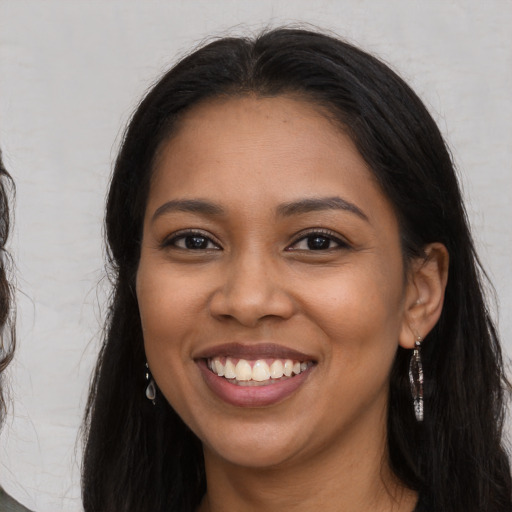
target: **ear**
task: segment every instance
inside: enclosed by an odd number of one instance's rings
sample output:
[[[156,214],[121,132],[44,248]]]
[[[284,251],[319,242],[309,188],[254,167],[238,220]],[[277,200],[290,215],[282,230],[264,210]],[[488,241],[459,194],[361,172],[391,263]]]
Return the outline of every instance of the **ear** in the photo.
[[[404,348],[412,349],[417,338],[425,338],[438,321],[443,307],[445,290],[448,277],[449,255],[445,246],[440,243],[432,243],[425,247],[423,256],[415,259],[411,262],[406,289],[404,309],[404,316],[398,343]]]

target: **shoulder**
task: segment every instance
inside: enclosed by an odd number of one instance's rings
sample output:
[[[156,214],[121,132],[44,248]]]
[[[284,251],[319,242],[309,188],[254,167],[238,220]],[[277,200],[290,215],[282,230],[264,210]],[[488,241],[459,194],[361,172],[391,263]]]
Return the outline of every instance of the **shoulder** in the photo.
[[[0,511],[3,512],[32,512],[22,505],[10,496],[0,487]]]

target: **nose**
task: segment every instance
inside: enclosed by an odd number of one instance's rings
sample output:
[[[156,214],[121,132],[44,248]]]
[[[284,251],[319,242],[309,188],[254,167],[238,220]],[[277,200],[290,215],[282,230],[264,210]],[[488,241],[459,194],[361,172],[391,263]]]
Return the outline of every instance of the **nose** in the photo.
[[[253,327],[257,325],[264,319],[289,319],[294,313],[295,308],[293,299],[286,289],[286,284],[282,274],[269,259],[252,253],[227,264],[222,277],[222,283],[212,296],[210,302],[210,314],[220,319],[233,319],[244,326]]]

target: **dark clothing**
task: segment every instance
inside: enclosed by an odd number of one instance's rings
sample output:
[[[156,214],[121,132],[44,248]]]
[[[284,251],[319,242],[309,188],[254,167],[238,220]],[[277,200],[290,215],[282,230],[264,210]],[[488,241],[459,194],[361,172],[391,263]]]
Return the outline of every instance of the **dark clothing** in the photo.
[[[0,487],[0,512],[32,512],[22,505],[10,496]]]

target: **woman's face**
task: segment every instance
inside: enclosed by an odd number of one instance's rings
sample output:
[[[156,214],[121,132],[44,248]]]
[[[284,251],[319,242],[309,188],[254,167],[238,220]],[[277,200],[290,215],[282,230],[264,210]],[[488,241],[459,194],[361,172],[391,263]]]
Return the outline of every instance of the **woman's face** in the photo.
[[[193,108],[184,116],[178,130],[159,155],[148,198],[140,262],[137,275],[137,292],[147,357],[154,378],[167,400],[202,441],[207,455],[245,466],[262,467],[309,459],[325,449],[384,440],[390,370],[405,321],[404,302],[406,291],[397,220],[391,207],[350,138],[325,117],[317,106],[289,97],[268,98],[248,97],[209,101]]]

